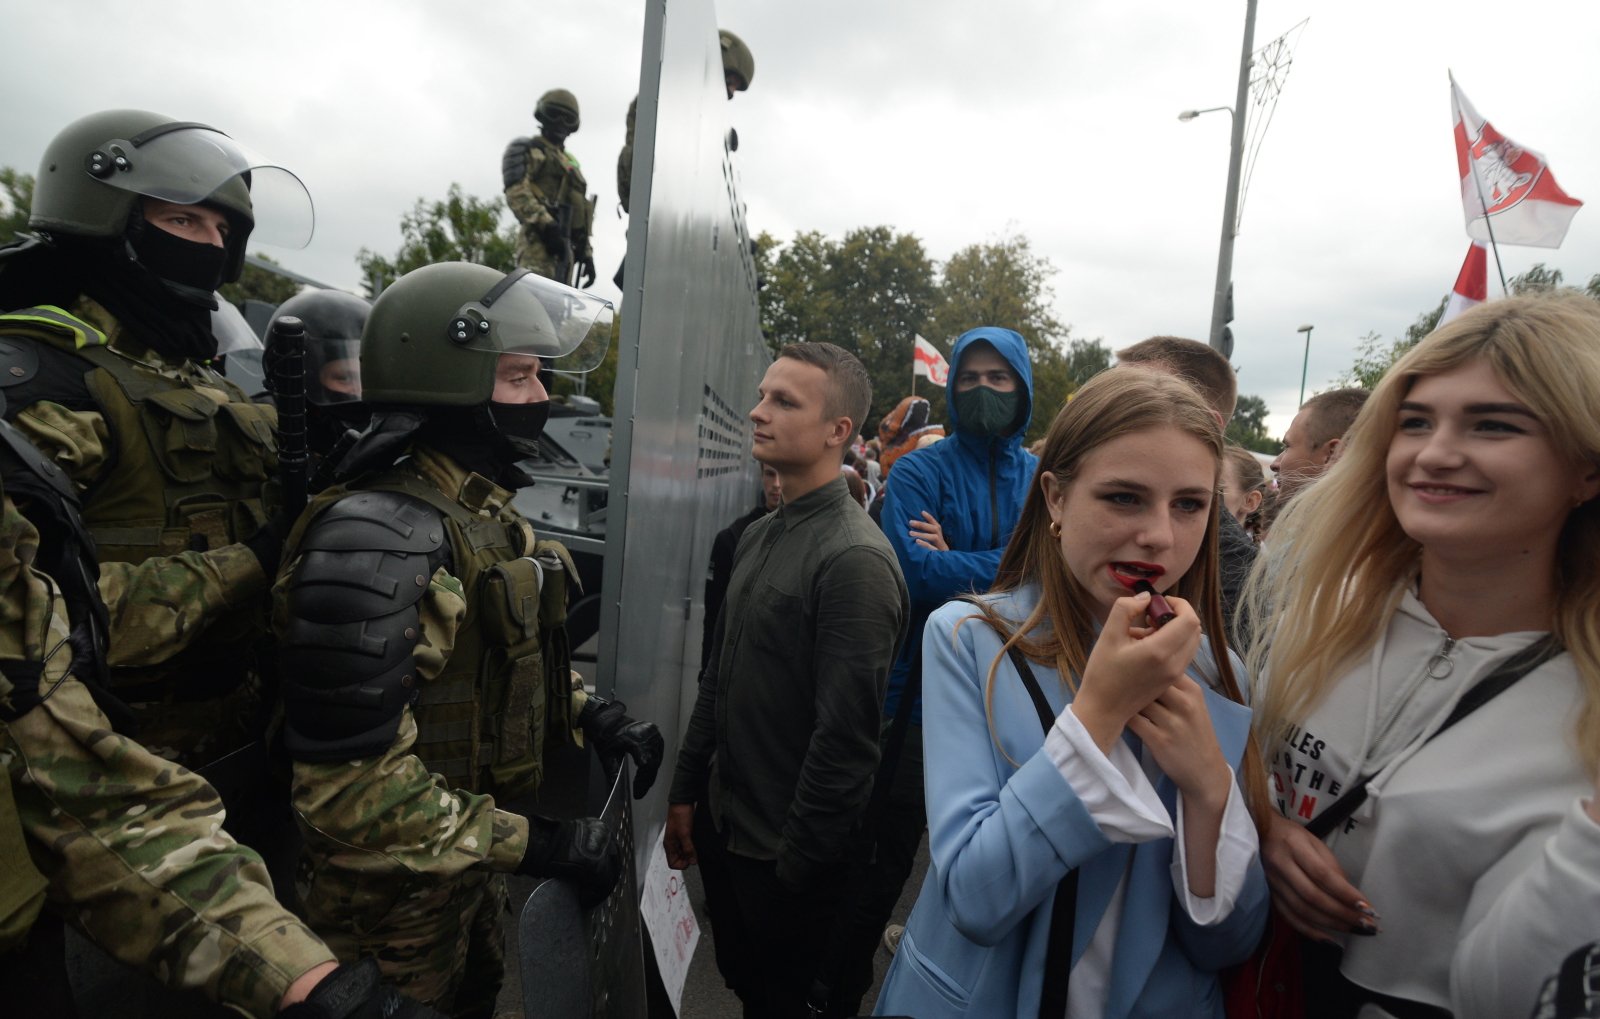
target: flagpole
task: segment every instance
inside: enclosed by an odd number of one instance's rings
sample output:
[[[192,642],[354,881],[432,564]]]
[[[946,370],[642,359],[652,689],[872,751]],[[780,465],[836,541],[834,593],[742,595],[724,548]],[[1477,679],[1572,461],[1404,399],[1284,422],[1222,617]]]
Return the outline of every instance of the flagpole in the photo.
[[[1488,235],[1491,248],[1494,254],[1498,273],[1502,284],[1503,296],[1509,296],[1508,288],[1494,235],[1491,219],[1482,186],[1481,179],[1477,170],[1477,158],[1472,155],[1469,143],[1468,154],[1468,161],[1483,212],[1483,219]]]

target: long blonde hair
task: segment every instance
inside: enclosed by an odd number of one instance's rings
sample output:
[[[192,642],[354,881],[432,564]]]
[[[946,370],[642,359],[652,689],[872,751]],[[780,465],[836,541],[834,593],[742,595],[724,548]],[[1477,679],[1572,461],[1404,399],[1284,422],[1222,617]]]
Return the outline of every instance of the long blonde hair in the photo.
[[[1051,520],[1040,482],[1047,471],[1062,485],[1071,484],[1084,457],[1103,444],[1129,434],[1170,426],[1196,438],[1212,453],[1213,497],[1209,522],[1196,559],[1170,591],[1194,605],[1209,640],[1224,694],[1239,703],[1244,701],[1229,659],[1220,600],[1217,515],[1224,510],[1217,489],[1224,446],[1223,436],[1209,408],[1193,387],[1178,378],[1137,367],[1119,367],[1100,373],[1076,393],[1053,420],[1018,523],[1003,556],[992,591],[1005,592],[1036,584],[1041,595],[1034,609],[1020,624],[1003,618],[986,599],[973,602],[981,617],[1005,642],[988,669],[984,704],[993,736],[992,700],[999,664],[1013,646],[1028,659],[1054,668],[1074,693],[1096,638],[1094,599],[1063,563],[1059,539],[1050,533]],[[1265,768],[1252,740],[1241,769],[1249,806],[1258,821],[1266,816]]]
[[[1269,547],[1253,569],[1243,597],[1255,637],[1248,659],[1258,681],[1256,731],[1262,745],[1316,707],[1355,660],[1375,645],[1417,567],[1422,547],[1402,530],[1388,497],[1386,461],[1402,402],[1416,381],[1485,358],[1501,381],[1540,418],[1558,453],[1572,463],[1600,466],[1600,418],[1593,412],[1600,389],[1600,304],[1573,292],[1507,298],[1479,306],[1424,339],[1389,370],[1346,435],[1343,456],[1332,470],[1293,500],[1274,526]],[[1600,506],[1592,499],[1569,513],[1558,540],[1554,583],[1559,595],[1551,629],[1571,653],[1585,689],[1585,705],[1577,722],[1577,748],[1591,770],[1600,764]]]

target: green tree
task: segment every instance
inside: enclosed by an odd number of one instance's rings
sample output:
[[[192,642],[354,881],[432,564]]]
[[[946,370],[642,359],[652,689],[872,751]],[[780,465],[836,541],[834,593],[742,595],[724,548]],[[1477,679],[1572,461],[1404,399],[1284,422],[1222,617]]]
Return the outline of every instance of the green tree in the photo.
[[[1225,436],[1228,440],[1258,453],[1278,453],[1279,443],[1269,435],[1266,423],[1268,408],[1263,397],[1242,393],[1238,398],[1234,415],[1227,425]]]
[[[238,281],[223,286],[219,292],[225,300],[242,307],[244,301],[252,299],[275,305],[281,304],[299,292],[301,285],[283,276],[247,263]],[[259,260],[275,265],[279,263],[266,255],[255,255]]]
[[[766,282],[761,301],[762,329],[774,354],[789,342],[816,341],[832,342],[859,356],[873,381],[874,401],[867,423],[870,429],[910,391],[913,335],[925,332],[938,295],[933,263],[917,237],[880,226],[854,229],[838,241],[813,230],[799,233],[789,244],[778,246],[768,234],[760,238],[758,269]],[[934,401],[936,415],[942,413],[943,401],[937,387],[925,384],[917,392]]]
[[[357,256],[370,298],[406,272],[425,265],[447,261],[465,261],[483,264],[508,272],[515,268],[518,233],[515,223],[503,223],[504,201],[499,196],[486,200],[465,194],[458,183],[452,183],[444,200],[434,201],[418,198],[412,210],[401,217],[402,243],[394,258],[387,258],[363,247]]]
[[[17,235],[26,231],[31,208],[35,180],[32,175],[20,172],[10,167],[0,167],[0,244],[10,243]]]

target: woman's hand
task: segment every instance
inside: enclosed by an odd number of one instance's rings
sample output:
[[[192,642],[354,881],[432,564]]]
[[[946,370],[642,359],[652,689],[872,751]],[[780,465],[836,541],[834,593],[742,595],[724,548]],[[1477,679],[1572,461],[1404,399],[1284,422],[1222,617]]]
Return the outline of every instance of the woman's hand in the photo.
[[[1132,717],[1146,707],[1180,678],[1198,651],[1201,634],[1200,623],[1192,607],[1180,597],[1167,598],[1177,616],[1159,629],[1145,625],[1150,595],[1138,594],[1115,601],[1091,653],[1071,708],[1103,752],[1108,752]]]
[[[936,518],[928,511],[923,511],[920,516],[924,519],[907,521],[910,528],[908,535],[921,547],[936,551],[949,551],[949,546],[943,535],[942,526]]]
[[[1262,842],[1262,858],[1276,910],[1296,931],[1316,941],[1331,942],[1330,931],[1375,935],[1379,917],[1360,891],[1350,884],[1332,852],[1324,843],[1295,822],[1274,814],[1269,819],[1267,832]]]
[[[1143,743],[1166,775],[1171,778],[1189,805],[1215,812],[1219,817],[1228,800],[1232,783],[1232,774],[1217,742],[1202,688],[1186,674],[1181,676],[1128,721],[1127,726]]]
[[[1128,721],[1127,728],[1143,742],[1165,774],[1177,785],[1183,804],[1186,879],[1191,892],[1202,899],[1215,896],[1217,847],[1233,783],[1233,775],[1218,745],[1201,685],[1184,674]]]

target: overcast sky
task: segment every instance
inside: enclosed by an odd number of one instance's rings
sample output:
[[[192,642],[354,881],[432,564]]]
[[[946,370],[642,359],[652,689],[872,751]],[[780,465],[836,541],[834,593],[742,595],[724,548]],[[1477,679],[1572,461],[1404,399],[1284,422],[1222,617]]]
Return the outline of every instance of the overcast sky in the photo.
[[[717,17],[754,49],[756,80],[730,107],[751,227],[786,239],[802,228],[833,234],[876,223],[917,234],[937,260],[970,243],[1021,232],[1054,264],[1057,315],[1079,335],[1117,347],[1158,332],[1206,337],[1227,167],[1228,113],[1179,122],[1178,111],[1233,103],[1244,1],[970,0],[722,0]],[[570,142],[600,199],[595,247],[606,280],[624,251],[613,176],[627,102],[638,91],[643,0],[405,2],[0,0],[9,48],[0,68],[0,163],[32,172],[48,139],[75,116],[124,105],[211,123],[298,172],[317,202],[317,234],[306,250],[259,249],[302,273],[355,290],[359,247],[394,252],[399,218],[419,196],[441,197],[451,181],[482,197],[499,193],[499,155],[509,137],[532,132],[531,105],[544,89],[560,85],[578,93],[584,124]],[[1455,172],[1447,69],[1485,117],[1513,139],[1545,154],[1568,194],[1600,203],[1600,152],[1593,50],[1600,33],[1600,3],[1529,0],[1519,3],[1260,0],[1256,29],[1258,48],[1309,16],[1255,170],[1235,254],[1236,354],[1243,389],[1268,399],[1275,434],[1287,426],[1301,380],[1302,324],[1313,324],[1308,389],[1329,386],[1369,330],[1393,337],[1450,289],[1467,249]],[[1600,270],[1600,208],[1579,211],[1563,249],[1502,248],[1508,277],[1544,260],[1580,284]]]

